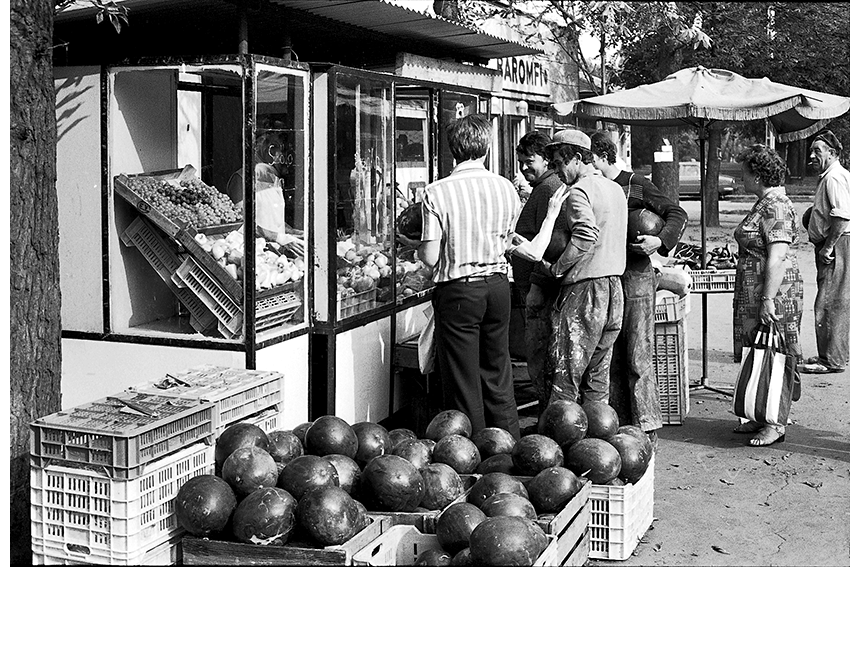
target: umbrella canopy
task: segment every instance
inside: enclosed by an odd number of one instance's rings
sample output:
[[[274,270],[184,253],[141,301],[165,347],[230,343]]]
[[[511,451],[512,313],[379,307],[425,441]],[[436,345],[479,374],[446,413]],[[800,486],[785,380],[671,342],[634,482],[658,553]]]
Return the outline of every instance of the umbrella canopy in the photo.
[[[833,119],[846,113],[850,106],[850,98],[810,90],[774,82],[766,78],[751,79],[729,71],[698,66],[680,70],[670,75],[662,81],[583,100],[553,104],[554,110],[561,119],[587,117],[634,125],[707,127],[717,129],[726,124],[769,118],[781,143],[811,136]]]

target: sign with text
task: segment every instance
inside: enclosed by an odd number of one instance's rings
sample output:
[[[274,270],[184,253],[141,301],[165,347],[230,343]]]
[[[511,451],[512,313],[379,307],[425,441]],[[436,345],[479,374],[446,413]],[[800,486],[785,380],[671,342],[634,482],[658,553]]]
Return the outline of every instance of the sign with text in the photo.
[[[526,57],[521,55],[520,57],[512,57],[496,60],[496,66],[502,77],[502,85],[504,90],[509,91],[523,92],[533,95],[550,97],[549,77],[545,61],[535,56]]]

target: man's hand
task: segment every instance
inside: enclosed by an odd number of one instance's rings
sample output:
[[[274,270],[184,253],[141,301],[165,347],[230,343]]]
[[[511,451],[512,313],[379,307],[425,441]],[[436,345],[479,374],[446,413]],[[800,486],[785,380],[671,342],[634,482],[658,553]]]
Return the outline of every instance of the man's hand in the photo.
[[[832,250],[823,249],[819,252],[818,257],[822,263],[828,265],[835,261],[835,257]]]
[[[639,254],[650,255],[657,251],[662,246],[662,242],[660,238],[656,236],[646,235],[640,235],[637,240],[628,244],[629,251]]]

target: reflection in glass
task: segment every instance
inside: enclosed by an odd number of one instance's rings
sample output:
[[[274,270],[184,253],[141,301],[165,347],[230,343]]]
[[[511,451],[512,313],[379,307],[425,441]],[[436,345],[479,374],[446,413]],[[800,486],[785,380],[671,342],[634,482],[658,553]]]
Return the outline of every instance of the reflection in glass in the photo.
[[[391,170],[392,164],[391,87],[388,83],[359,80],[338,74],[335,107],[335,172],[337,227],[337,315],[340,320],[363,312],[391,299],[391,266],[390,262],[392,209]]]

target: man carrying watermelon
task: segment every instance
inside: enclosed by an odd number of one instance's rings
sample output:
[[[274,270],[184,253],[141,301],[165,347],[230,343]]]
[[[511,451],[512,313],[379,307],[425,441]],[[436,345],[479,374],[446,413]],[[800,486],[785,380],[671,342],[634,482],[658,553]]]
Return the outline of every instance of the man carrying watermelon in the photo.
[[[610,370],[610,404],[617,412],[620,424],[636,424],[651,437],[652,441],[656,439],[656,430],[662,427],[662,416],[659,404],[656,376],[653,365],[656,275],[649,256],[656,252],[665,257],[676,246],[684,231],[688,220],[686,212],[661,192],[651,181],[640,175],[620,169],[616,162],[616,147],[607,131],[598,131],[591,136],[591,149],[594,154],[594,166],[603,176],[619,185],[625,196],[629,211],[647,209],[660,217],[663,225],[655,235],[643,233],[627,243],[625,268],[621,279],[624,296],[624,310],[621,332],[614,347]],[[629,218],[639,218],[638,214],[630,214]]]
[[[548,356],[548,376],[551,380],[550,404],[558,398],[579,402],[598,401],[609,404],[609,369],[613,346],[621,328],[624,304],[621,277],[625,267],[626,201],[620,187],[601,176],[594,168],[589,136],[579,130],[567,129],[556,133],[544,150],[563,184],[550,199],[546,216],[535,239],[515,247],[513,253],[538,261],[559,281],[560,289],[553,307],[552,334]],[[555,221],[561,211],[564,215],[561,232],[565,238],[561,254],[556,258],[549,247],[554,243]]]

